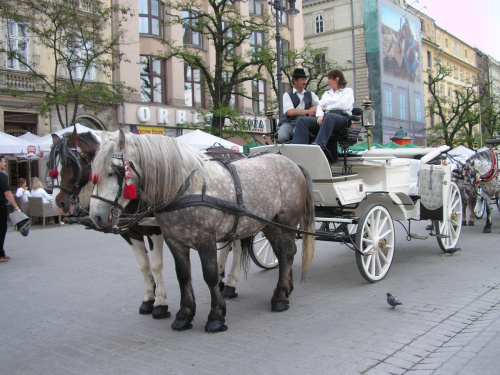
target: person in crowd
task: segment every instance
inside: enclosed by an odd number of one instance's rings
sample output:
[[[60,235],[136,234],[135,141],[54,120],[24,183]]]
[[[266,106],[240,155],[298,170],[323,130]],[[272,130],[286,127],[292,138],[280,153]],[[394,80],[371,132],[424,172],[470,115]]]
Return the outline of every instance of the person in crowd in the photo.
[[[52,202],[53,199],[51,195],[46,192],[43,188],[43,187],[42,183],[40,179],[36,177],[33,177],[32,182],[32,187],[31,196],[34,197],[42,197],[43,199],[43,203],[47,203]]]
[[[297,119],[306,116],[315,116],[316,111],[316,107],[319,101],[318,97],[314,92],[305,90],[307,83],[307,76],[304,69],[298,68],[294,70],[292,77],[292,82],[294,87],[283,95],[283,116],[279,119],[280,123],[280,126],[278,130],[278,143],[289,142],[292,138]]]
[[[333,69],[327,73],[328,83],[330,90],[324,93],[316,109],[316,117],[300,117],[297,121],[292,143],[297,144],[310,144],[310,133],[315,134],[316,137],[313,143],[325,148],[330,137],[333,133],[349,126],[349,117],[352,113],[354,102],[354,94],[352,89],[346,87],[347,82],[345,79],[342,71],[338,69]]]
[[[27,187],[27,180],[23,178],[19,178],[18,183],[18,188],[16,192],[16,197],[21,199],[22,202],[28,202],[28,197],[32,195]]]
[[[4,248],[4,244],[7,231],[7,225],[8,213],[7,202],[10,202],[16,212],[19,209],[12,193],[9,186],[7,174],[1,172],[6,169],[6,161],[4,156],[0,154],[0,263],[4,263],[9,261],[10,257],[6,255]]]

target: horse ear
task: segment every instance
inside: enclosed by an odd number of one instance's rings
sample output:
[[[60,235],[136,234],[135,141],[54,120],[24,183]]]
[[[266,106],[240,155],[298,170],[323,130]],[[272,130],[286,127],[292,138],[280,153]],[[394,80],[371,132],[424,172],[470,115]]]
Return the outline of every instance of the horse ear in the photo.
[[[74,129],[74,130],[68,138],[68,145],[71,147],[77,147],[78,137],[76,129],[76,125]]]
[[[52,134],[52,137],[53,145],[55,145],[62,139],[56,134]]]
[[[125,135],[122,129],[120,129],[119,132],[119,138],[118,143],[120,151],[123,151],[125,147]]]

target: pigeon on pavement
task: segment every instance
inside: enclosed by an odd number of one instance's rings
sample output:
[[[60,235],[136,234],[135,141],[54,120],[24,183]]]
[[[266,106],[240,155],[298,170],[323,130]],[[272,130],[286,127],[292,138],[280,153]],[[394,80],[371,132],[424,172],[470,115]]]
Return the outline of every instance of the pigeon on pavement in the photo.
[[[397,305],[401,305],[403,304],[397,297],[393,296],[389,293],[387,293],[387,303],[391,306],[392,310],[393,308],[394,310]]]

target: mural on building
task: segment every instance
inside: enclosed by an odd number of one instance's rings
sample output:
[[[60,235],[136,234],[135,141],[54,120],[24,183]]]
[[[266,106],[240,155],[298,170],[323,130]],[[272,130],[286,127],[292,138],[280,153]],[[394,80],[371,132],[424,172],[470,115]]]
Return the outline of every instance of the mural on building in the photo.
[[[419,18],[415,16],[405,9],[388,0],[379,0],[379,30],[382,102],[383,142],[387,144],[401,126],[410,136],[414,144],[425,145],[425,113],[424,90],[422,63],[421,27]]]

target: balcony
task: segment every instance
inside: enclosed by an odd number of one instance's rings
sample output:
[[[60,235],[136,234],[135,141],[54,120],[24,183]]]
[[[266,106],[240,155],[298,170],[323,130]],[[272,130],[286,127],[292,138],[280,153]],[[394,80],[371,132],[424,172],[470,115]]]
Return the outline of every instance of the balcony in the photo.
[[[3,69],[0,69],[0,90],[7,90],[30,91],[41,91],[41,82],[35,78],[26,73],[25,73]]]

